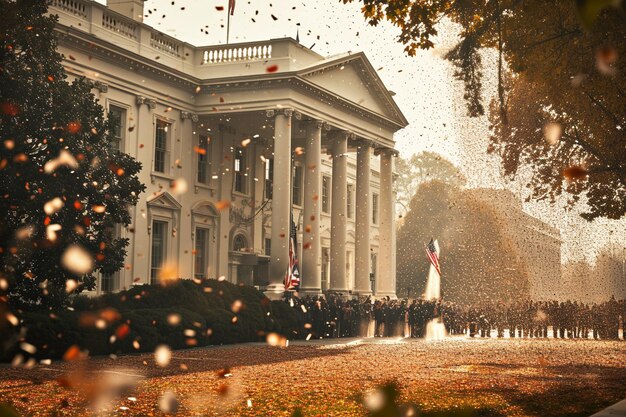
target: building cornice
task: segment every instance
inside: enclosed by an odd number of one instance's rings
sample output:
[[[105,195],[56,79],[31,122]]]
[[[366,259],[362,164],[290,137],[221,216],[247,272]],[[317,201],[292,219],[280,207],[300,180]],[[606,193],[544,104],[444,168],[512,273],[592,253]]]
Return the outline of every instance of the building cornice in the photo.
[[[176,87],[186,86],[191,92],[199,84],[201,80],[187,73],[175,69],[151,59],[146,58],[109,42],[103,41],[89,34],[74,28],[60,25],[57,25],[56,32],[58,43],[65,44],[82,52],[89,56],[96,56],[106,60],[128,65],[131,70],[135,70],[143,75],[149,74],[157,78]]]
[[[321,100],[328,104],[396,131],[406,126],[402,123],[397,122],[341,97],[307,80],[296,71],[276,74],[268,74],[217,79],[200,79],[187,73],[172,68],[107,42],[103,42],[89,34],[74,28],[58,25],[57,34],[59,42],[66,44],[90,56],[96,56],[106,60],[118,62],[128,66],[145,77],[147,73],[158,80],[179,88],[186,88],[193,92],[199,87],[198,95],[209,90],[214,92],[225,91],[232,91],[275,87],[285,83],[296,90],[312,98]],[[214,106],[219,110],[221,106]]]
[[[266,76],[236,77],[220,80],[206,80],[202,83],[203,87],[214,93],[220,93],[236,91],[256,90],[265,88],[280,87],[287,85],[295,90],[305,94],[307,96],[343,110],[360,117],[396,131],[405,126],[377,113],[371,111],[364,107],[343,98],[301,77],[295,72],[283,73],[277,76]],[[233,107],[232,102],[227,105],[214,104],[218,111],[226,107]]]

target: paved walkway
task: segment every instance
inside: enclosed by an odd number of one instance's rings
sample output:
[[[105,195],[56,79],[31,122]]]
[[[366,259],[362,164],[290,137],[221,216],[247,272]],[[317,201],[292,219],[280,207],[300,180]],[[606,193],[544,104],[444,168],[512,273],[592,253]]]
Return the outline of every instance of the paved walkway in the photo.
[[[591,417],[613,417],[626,416],[626,400],[617,403],[597,413],[592,415]]]

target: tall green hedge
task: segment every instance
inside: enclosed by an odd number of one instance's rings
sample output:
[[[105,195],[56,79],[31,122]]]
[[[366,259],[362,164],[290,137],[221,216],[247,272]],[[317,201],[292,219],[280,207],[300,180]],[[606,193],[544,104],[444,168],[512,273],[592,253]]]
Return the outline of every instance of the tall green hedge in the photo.
[[[60,358],[74,345],[92,355],[98,355],[153,351],[158,344],[165,344],[175,349],[199,346],[263,341],[268,332],[277,332],[288,336],[293,335],[298,324],[295,311],[282,301],[271,302],[261,293],[252,287],[235,285],[224,281],[208,280],[199,283],[189,280],[181,280],[170,286],[147,285],[137,286],[122,292],[95,297],[80,296],[75,298],[71,310],[14,312],[20,318],[21,328],[14,328],[6,339],[10,341],[0,356],[4,361],[10,360],[19,352],[25,357],[31,356],[19,348],[22,341],[37,347],[34,358]],[[178,318],[173,324],[168,318]]]

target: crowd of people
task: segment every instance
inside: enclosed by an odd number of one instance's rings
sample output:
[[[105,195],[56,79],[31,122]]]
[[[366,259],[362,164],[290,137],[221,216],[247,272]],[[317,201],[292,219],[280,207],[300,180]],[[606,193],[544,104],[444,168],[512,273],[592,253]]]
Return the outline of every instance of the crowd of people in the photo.
[[[299,332],[293,336],[300,338],[366,337],[425,337],[428,323],[434,320],[442,320],[449,335],[466,335],[470,337],[555,338],[588,338],[608,340],[620,339],[620,326],[623,330],[626,317],[626,300],[611,299],[603,303],[586,304],[574,301],[518,301],[510,303],[496,302],[481,302],[473,304],[463,304],[440,300],[372,298],[348,299],[328,294],[326,297],[288,297],[287,300],[298,316]]]

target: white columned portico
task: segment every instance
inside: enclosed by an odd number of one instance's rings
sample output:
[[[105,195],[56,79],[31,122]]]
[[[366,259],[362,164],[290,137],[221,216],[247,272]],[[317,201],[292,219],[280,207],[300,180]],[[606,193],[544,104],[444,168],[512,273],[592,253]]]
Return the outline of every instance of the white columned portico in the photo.
[[[371,267],[370,246],[371,195],[370,186],[370,152],[371,148],[369,142],[362,140],[357,145],[356,193],[358,201],[356,205],[355,246],[355,292],[359,295],[369,295],[372,293],[370,280],[369,276]]]
[[[376,295],[381,297],[388,296],[395,299],[395,234],[393,190],[393,156],[395,152],[393,149],[383,149],[379,151],[380,157],[380,208],[379,243],[379,271],[376,283]]]
[[[291,187],[291,119],[294,110],[288,109],[267,111],[267,117],[275,116],[274,143],[274,160],[271,223],[272,221],[271,236],[272,245],[270,257],[269,282],[265,295],[271,299],[281,299],[285,290],[284,278],[288,269],[289,258],[290,209]]]
[[[321,250],[320,227],[321,205],[321,133],[324,123],[320,121],[309,121],[306,126],[304,189],[304,205],[302,251],[302,272],[301,293],[308,295],[321,295]]]
[[[347,143],[350,132],[341,132],[336,135],[332,149],[332,186],[331,225],[330,266],[330,291],[348,293],[348,282],[346,270],[346,233],[347,211]]]

